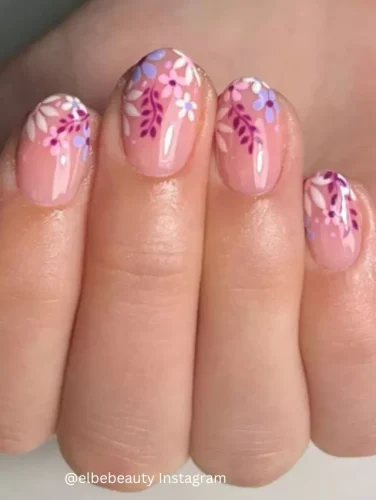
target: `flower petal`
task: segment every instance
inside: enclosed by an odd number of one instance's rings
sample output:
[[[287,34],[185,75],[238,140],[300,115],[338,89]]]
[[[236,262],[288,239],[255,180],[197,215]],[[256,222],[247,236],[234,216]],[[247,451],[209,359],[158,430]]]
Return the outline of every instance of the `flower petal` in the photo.
[[[254,101],[252,106],[255,111],[259,111],[263,109],[265,105],[265,103],[264,99],[260,96],[257,100]]]
[[[270,124],[274,122],[274,112],[273,108],[267,107],[265,111],[265,116],[266,122]]]
[[[194,120],[194,114],[193,110],[189,110],[188,113],[188,118],[190,122],[193,122]]]
[[[132,104],[127,102],[125,105],[125,113],[129,116],[136,117],[140,116],[140,114],[136,107]]]
[[[162,60],[166,53],[165,50],[161,49],[158,49],[148,54],[147,59],[154,60],[152,61],[157,61]]]
[[[158,79],[162,84],[166,85],[168,84],[170,79],[169,80],[169,76],[165,74],[161,74]]]
[[[185,57],[179,57],[175,62],[173,66],[174,69],[178,69],[183,67],[186,63],[186,61]]]
[[[181,119],[185,117],[187,112],[185,108],[183,108],[179,111],[178,115],[179,119]]]
[[[156,67],[152,64],[146,61],[144,61],[141,66],[142,68],[142,70],[147,78],[155,78],[157,73]]]

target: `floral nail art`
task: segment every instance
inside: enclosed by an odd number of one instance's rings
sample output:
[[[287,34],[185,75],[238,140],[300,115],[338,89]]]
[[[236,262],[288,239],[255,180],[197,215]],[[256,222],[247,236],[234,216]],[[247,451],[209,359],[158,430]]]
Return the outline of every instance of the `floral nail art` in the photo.
[[[177,141],[183,130],[186,136],[191,136],[196,127],[200,97],[201,77],[195,65],[189,57],[175,49],[159,49],[142,58],[140,62],[133,67],[128,82],[125,87],[123,101],[123,122],[124,144],[126,152],[136,168],[153,161],[161,167],[156,175],[161,175],[172,168],[172,155],[184,150],[184,146],[177,147]],[[149,148],[147,158],[145,148]]]
[[[269,190],[275,183],[280,171],[280,155],[281,149],[279,129],[279,121],[280,107],[275,92],[264,82],[256,78],[249,77],[235,80],[228,86],[219,98],[216,124],[215,137],[219,169],[227,183],[232,187],[245,193],[256,194]]]
[[[91,150],[91,117],[85,105],[76,97],[63,94],[57,94],[47,98],[37,105],[27,118],[21,138],[18,150],[17,163],[17,179],[21,191],[36,204],[44,206],[57,206],[67,204],[74,197],[87,170],[89,162],[87,161]]]
[[[345,177],[334,171],[317,172],[313,177],[306,180],[304,184],[304,201],[305,229],[307,238],[315,256],[322,260],[323,254],[328,261],[328,254],[332,254],[334,260],[343,261],[345,254],[348,260],[359,252],[360,242],[360,217],[356,195]]]
[[[71,147],[75,147],[82,156],[82,160],[85,161],[89,155],[90,145],[90,129],[89,114],[87,108],[78,98],[67,95],[54,95],[41,102],[29,116],[26,125],[26,132],[28,137],[31,142],[41,141],[44,147],[47,148],[52,156],[57,158],[61,165],[65,165],[71,153]]]

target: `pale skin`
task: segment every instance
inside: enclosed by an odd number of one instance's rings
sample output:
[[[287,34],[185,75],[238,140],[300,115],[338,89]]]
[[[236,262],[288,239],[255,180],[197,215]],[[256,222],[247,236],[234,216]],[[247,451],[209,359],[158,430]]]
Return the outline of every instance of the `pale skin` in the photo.
[[[271,482],[290,469],[305,450],[310,438],[327,453],[344,457],[376,454],[374,424],[376,401],[371,382],[376,375],[374,236],[374,133],[376,125],[372,68],[375,55],[373,2],[334,1],[190,2],[186,7],[175,1],[151,2],[99,1],[95,0],[4,68],[0,76],[1,138],[5,146],[0,165],[0,411],[0,452],[25,453],[42,444],[56,431],[64,457],[77,473],[143,474],[173,473],[190,457],[207,473],[226,474],[229,483],[245,486],[259,486]],[[205,79],[207,98],[194,153],[183,171],[169,180],[146,179],[134,174],[120,146],[119,89],[115,89],[119,76],[149,50],[174,45],[189,54],[211,77]],[[283,101],[288,119],[288,141],[281,179],[271,194],[257,199],[244,198],[226,188],[217,177],[210,153],[217,95],[232,78],[257,74],[277,88],[294,106]],[[25,200],[15,184],[14,166],[21,117],[41,99],[57,91],[78,95],[97,112],[96,123],[101,126],[91,169],[73,202],[62,209],[39,209]],[[361,256],[347,272],[329,273],[316,265],[306,250],[302,225],[302,176],[320,169],[336,169],[353,179],[363,205],[366,227]],[[132,490],[132,485],[116,485],[116,489]]]

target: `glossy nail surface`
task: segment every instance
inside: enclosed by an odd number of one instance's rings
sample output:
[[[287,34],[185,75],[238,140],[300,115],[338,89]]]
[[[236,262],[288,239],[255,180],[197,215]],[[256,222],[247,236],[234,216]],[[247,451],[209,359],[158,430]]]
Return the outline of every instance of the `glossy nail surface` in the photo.
[[[189,57],[174,49],[159,49],[142,58],[139,62],[130,72],[128,81],[125,85],[123,99],[123,136],[125,153],[133,167],[145,176],[167,176],[179,171],[186,163],[193,149],[198,131],[198,127],[202,100],[201,91],[201,78],[196,67]]]
[[[271,190],[278,180],[282,166],[282,143],[280,125],[280,105],[275,93],[266,83],[254,78],[242,78],[232,82],[219,97],[215,136],[216,154],[219,171],[224,182],[231,188],[244,194],[255,195],[261,194]]]
[[[362,227],[361,214],[355,194],[346,178],[340,174],[332,171],[318,172],[304,182],[304,206],[306,237],[312,256],[320,265],[333,270],[342,270],[355,263],[360,253],[362,237]]]
[[[41,102],[28,117],[21,136],[17,158],[17,179],[20,190],[36,204],[44,206],[57,206],[69,203],[76,193],[81,182],[86,172],[90,147],[90,116],[88,110],[79,99],[68,95],[59,94],[50,97]]]

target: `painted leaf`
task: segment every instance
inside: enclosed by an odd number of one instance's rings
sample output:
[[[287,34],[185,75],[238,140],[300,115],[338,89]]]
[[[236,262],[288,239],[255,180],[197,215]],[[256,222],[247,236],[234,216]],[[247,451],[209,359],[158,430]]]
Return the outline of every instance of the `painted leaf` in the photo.
[[[132,104],[127,102],[125,105],[125,113],[129,116],[136,117],[140,116],[140,114],[136,107]]]
[[[218,121],[224,118],[228,112],[229,111],[229,107],[222,107],[221,109],[220,107],[217,113],[217,119]]]
[[[233,129],[230,126],[223,123],[218,123],[217,126],[217,130],[223,133],[233,133]]]
[[[44,105],[40,107],[40,111],[46,116],[50,117],[54,117],[59,116],[59,114],[57,110],[54,107],[50,106],[44,106]]]
[[[124,132],[125,136],[129,137],[130,135],[130,125],[129,121],[127,117],[124,117],[124,123],[123,121],[124,128]]]
[[[33,141],[35,140],[36,130],[34,121],[32,117],[29,117],[28,122],[27,120],[26,128],[27,134],[30,140]]]
[[[58,100],[61,98],[59,95],[53,95],[49,97],[44,100],[42,104],[46,104],[57,101]]]
[[[185,73],[186,84],[189,85],[192,83],[193,79],[193,74],[192,67],[189,65],[188,64]]]
[[[226,143],[224,139],[221,135],[217,133],[216,136],[216,140],[218,148],[223,152],[226,153],[228,152],[228,148]]]
[[[178,69],[183,67],[186,63],[186,61],[184,57],[179,57],[175,62],[173,66],[174,69]]]
[[[132,90],[127,94],[126,99],[129,101],[134,101],[138,99],[143,93],[142,91],[136,90]]]
[[[311,198],[313,202],[316,206],[322,210],[326,210],[326,202],[324,197],[320,191],[319,189],[312,185],[310,187],[310,192]]]
[[[311,200],[306,192],[304,195],[304,209],[306,213],[310,218],[312,214],[312,205]]]
[[[47,121],[46,120],[44,116],[39,112],[38,111],[35,118],[37,127],[42,131],[46,133],[47,133],[48,129]]]

